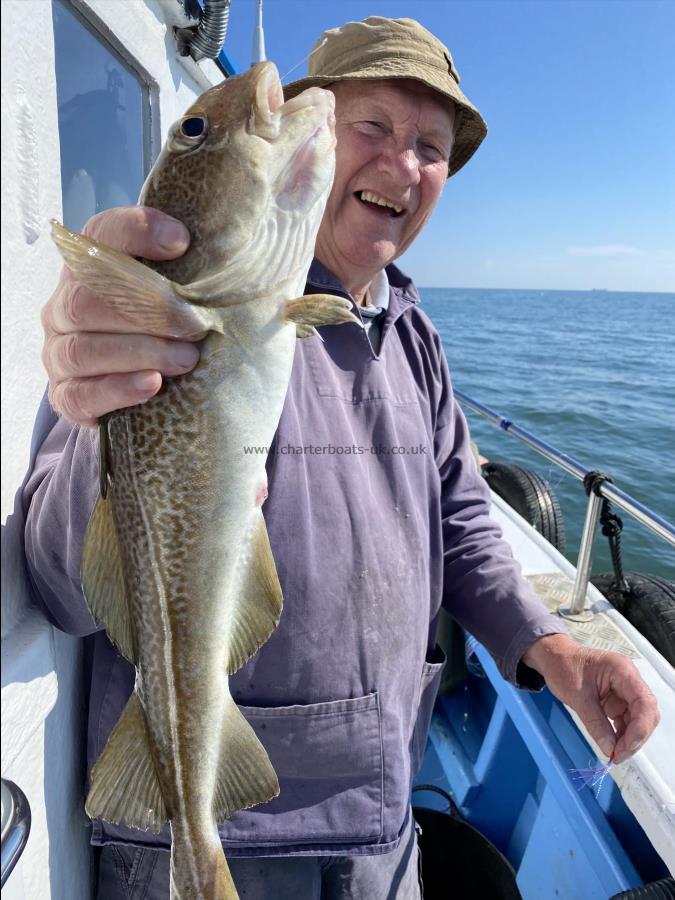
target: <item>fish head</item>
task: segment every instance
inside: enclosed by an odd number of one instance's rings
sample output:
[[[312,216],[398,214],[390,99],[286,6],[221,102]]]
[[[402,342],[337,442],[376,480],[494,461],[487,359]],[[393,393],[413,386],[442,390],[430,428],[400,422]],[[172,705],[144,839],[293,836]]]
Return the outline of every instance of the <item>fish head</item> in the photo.
[[[301,288],[313,254],[316,235],[333,180],[335,164],[334,98],[331,92],[312,87],[285,103],[277,69],[271,62],[258,63],[242,75],[229,78],[204,93],[171,128],[164,148],[146,181],[139,203],[157,208],[182,221],[191,232],[191,244],[185,255],[178,260],[153,265],[168,277],[185,285],[206,279],[213,283],[222,271],[224,291],[251,281],[259,293],[298,274]],[[218,305],[217,296],[212,296],[213,305]]]

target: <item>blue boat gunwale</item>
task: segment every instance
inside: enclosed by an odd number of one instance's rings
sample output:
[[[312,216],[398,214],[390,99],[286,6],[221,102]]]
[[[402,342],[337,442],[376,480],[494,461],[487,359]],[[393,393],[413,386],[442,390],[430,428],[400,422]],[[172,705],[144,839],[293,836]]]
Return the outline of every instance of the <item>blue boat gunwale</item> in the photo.
[[[564,706],[547,690],[535,694],[517,689],[502,678],[493,659],[481,644],[475,645],[480,673],[469,672],[466,683],[450,695],[440,695],[436,702],[424,762],[414,784],[434,784],[448,791],[469,823],[481,830],[504,854],[515,869],[523,896],[549,896],[540,890],[546,882],[553,858],[575,884],[584,886],[584,900],[606,898],[668,875],[668,870],[623,799],[619,787],[608,777],[597,795],[588,787],[577,789],[569,770],[586,766],[595,754]],[[415,793],[415,805],[438,809],[445,807],[436,795]],[[539,859],[533,860],[535,843]]]

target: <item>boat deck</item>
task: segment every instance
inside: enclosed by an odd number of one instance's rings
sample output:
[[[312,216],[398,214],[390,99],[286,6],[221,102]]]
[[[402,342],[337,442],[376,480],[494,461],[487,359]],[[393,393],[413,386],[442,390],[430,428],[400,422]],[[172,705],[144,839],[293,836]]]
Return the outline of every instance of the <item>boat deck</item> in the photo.
[[[612,768],[599,789],[578,788],[569,770],[596,765],[599,751],[576,716],[546,691],[536,694],[517,690],[503,680],[489,654],[478,644],[469,663],[469,677],[450,694],[438,697],[425,762],[416,783],[434,784],[449,790],[466,819],[489,837],[514,865],[520,890],[525,898],[582,897],[586,900],[605,900],[617,893],[663,877],[675,870],[675,769],[670,762],[675,739],[675,670],[590,586],[588,598],[598,616],[576,636],[585,643],[617,650],[631,656],[657,697],[663,721],[645,747],[627,763]],[[493,495],[493,512],[525,573],[552,602],[574,579],[574,567],[501,499]],[[444,801],[432,793],[416,793],[414,803],[444,809]]]

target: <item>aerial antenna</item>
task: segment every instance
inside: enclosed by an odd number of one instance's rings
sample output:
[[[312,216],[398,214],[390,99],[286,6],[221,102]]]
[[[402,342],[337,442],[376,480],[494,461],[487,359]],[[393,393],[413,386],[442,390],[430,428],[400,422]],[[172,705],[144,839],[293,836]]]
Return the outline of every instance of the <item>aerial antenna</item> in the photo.
[[[256,25],[254,29],[252,56],[252,65],[266,60],[265,43],[264,39],[263,22],[262,0],[257,0],[257,10]]]

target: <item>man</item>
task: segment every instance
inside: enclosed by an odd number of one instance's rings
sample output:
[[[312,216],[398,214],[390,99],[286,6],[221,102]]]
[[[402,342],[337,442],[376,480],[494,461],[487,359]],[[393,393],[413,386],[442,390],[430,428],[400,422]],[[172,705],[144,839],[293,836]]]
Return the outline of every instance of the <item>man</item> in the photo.
[[[626,658],[584,650],[566,636],[560,620],[546,613],[525,583],[489,515],[489,495],[471,456],[466,425],[456,404],[438,335],[420,309],[414,285],[392,263],[420,233],[447,181],[474,153],[487,131],[479,114],[459,89],[459,79],[448,49],[414,21],[373,18],[325,33],[310,58],[310,76],[288,87],[289,97],[312,83],[330,87],[336,98],[337,167],[306,291],[351,296],[367,330],[348,325],[322,327],[322,337],[299,341],[289,391],[268,465],[269,495],[263,510],[286,602],[280,626],[268,642],[231,680],[232,693],[248,717],[267,727],[261,734],[279,774],[282,795],[270,804],[237,814],[220,829],[236,885],[247,898],[419,898],[415,835],[410,810],[410,785],[420,763],[442,662],[434,641],[441,601],[494,655],[504,676],[524,688],[548,687],[577,711],[606,754],[622,762],[644,742],[659,721],[655,700]],[[96,627],[82,599],[79,571],[83,535],[98,491],[95,432],[86,428],[108,411],[142,402],[158,391],[162,377],[188,372],[197,362],[197,348],[179,340],[169,319],[161,335],[145,335],[118,317],[107,299],[93,296],[65,272],[43,315],[51,403],[63,418],[46,422],[44,441],[27,491],[26,555],[40,601],[53,622],[70,633],[94,636],[88,753],[92,766],[133,688],[133,671]],[[104,846],[100,857],[99,898],[168,896],[168,858],[151,835],[95,820],[92,842]],[[100,240],[135,256],[166,260],[184,253],[190,237],[182,226],[153,210],[121,209],[94,216],[86,230]],[[347,447],[373,448],[363,453],[337,453]],[[321,452],[290,452],[310,445]]]

